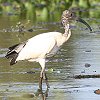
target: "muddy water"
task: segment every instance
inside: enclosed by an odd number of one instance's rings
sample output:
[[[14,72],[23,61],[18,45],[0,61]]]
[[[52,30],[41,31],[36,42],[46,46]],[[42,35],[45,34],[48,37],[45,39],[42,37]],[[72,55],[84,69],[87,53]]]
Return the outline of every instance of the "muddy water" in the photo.
[[[31,23],[33,31],[34,32],[27,32],[27,31],[20,33],[15,29],[16,24],[19,21],[12,22],[8,19],[0,19],[0,100],[43,100],[44,97],[48,100],[95,100],[99,100],[100,96],[100,95],[94,93],[95,90],[100,89],[100,79],[95,77],[96,78],[85,78],[75,79],[74,76],[79,75],[99,75],[100,73],[100,32],[99,28],[100,22],[99,20],[93,21],[95,22],[89,21],[92,23],[90,23],[93,29],[93,31],[91,34],[89,31],[84,25],[78,23],[74,23],[71,28],[72,28],[72,35],[68,42],[64,44],[59,52],[54,57],[47,61],[46,66],[46,71],[49,79],[50,89],[46,91],[45,82],[43,85],[43,90],[42,92],[38,90],[38,86],[39,74],[41,69],[38,63],[33,63],[25,61],[23,62],[19,62],[13,66],[9,66],[9,60],[5,59],[5,55],[8,50],[7,47],[8,47],[14,44],[24,41],[33,36],[37,34],[39,34],[43,32],[54,31],[58,31],[63,32],[63,30],[60,24],[58,23],[36,23],[38,24]],[[10,31],[12,24],[14,28],[14,29]]]

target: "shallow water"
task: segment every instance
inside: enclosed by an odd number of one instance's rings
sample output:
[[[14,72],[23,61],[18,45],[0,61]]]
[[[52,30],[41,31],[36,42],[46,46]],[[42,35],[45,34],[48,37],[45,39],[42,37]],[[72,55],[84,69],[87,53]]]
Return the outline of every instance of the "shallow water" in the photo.
[[[10,30],[12,25],[15,27],[17,21],[13,22],[9,21],[10,20],[4,18],[0,19],[1,24],[0,25],[0,99],[3,100],[41,100],[46,97],[47,100],[82,100],[86,99],[87,100],[98,100],[100,97],[100,95],[94,93],[95,90],[100,89],[100,79],[98,78],[87,78],[75,79],[74,76],[77,75],[99,75],[100,73],[100,43],[100,32],[99,27],[100,21],[98,20],[92,22],[91,20],[85,20],[91,22],[90,24],[93,29],[93,31],[91,34],[89,31],[85,26],[79,23],[75,23],[71,26],[72,30],[72,35],[68,42],[64,44],[59,52],[46,63],[46,69],[47,75],[49,79],[50,89],[46,91],[46,86],[44,82],[43,87],[43,93],[39,92],[38,87],[39,74],[41,69],[38,63],[34,63],[25,61],[23,62],[19,62],[16,64],[12,66],[9,65],[9,60],[8,60],[4,57],[7,51],[8,51],[8,47],[20,42],[24,41],[33,36],[40,33],[45,32],[54,31],[58,31],[63,32],[63,28],[61,27],[60,23],[51,23],[53,22],[47,23],[39,23],[35,24],[31,23],[33,31],[34,32],[29,32],[25,31],[23,35],[23,33],[18,33],[15,29],[14,31]]]

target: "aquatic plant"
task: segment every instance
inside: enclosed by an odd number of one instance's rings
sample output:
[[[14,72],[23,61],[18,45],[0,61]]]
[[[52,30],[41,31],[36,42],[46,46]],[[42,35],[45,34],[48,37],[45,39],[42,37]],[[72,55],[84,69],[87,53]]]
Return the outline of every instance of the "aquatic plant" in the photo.
[[[89,9],[91,9],[91,8],[95,9],[99,9],[99,4],[98,6],[99,0],[91,1],[93,0],[0,0],[0,13],[1,15],[16,16],[20,16],[29,20],[29,19],[32,20],[37,21],[35,20],[40,21],[49,21],[47,20],[51,21],[53,20],[58,21],[60,18],[61,12],[66,9],[73,8],[80,8],[82,12],[83,11],[85,12],[83,13],[77,13],[80,14],[84,14],[81,16],[86,16],[84,17],[90,16],[95,17],[93,16],[99,17],[100,14],[99,13],[100,11],[98,10],[97,12]]]

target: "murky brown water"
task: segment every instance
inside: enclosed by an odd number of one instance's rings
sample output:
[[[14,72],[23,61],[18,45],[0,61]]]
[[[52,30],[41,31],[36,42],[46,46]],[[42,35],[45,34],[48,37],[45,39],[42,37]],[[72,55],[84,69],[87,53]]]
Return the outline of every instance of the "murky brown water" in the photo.
[[[98,100],[100,97],[100,95],[95,94],[94,91],[98,89],[100,89],[100,79],[98,78],[89,78],[77,79],[73,78],[73,76],[78,75],[95,75],[100,74],[100,35],[99,24],[100,26],[100,22],[98,19],[96,22],[92,22],[90,23],[94,31],[95,32],[91,33],[88,31],[84,25],[78,23],[76,28],[74,23],[73,25],[72,30],[72,35],[68,42],[63,45],[61,49],[57,54],[55,57],[51,58],[51,60],[46,63],[46,70],[49,80],[50,85],[50,89],[46,92],[45,83],[43,85],[43,93],[45,94],[41,94],[38,90],[38,84],[39,74],[41,69],[38,63],[31,63],[26,61],[22,62],[19,62],[13,66],[9,66],[9,60],[8,60],[4,57],[8,49],[6,48],[14,44],[24,41],[33,36],[37,34],[39,34],[43,32],[54,31],[58,31],[63,32],[63,30],[61,26],[57,23],[43,23],[35,24],[31,23],[32,26],[33,24],[33,32],[25,32],[24,35],[20,34],[20,36],[18,32],[5,32],[5,29],[9,28],[13,25],[15,26],[17,21],[13,22],[6,18],[1,18],[0,21],[0,100],[41,100],[44,98],[43,97],[47,96],[47,100]]]

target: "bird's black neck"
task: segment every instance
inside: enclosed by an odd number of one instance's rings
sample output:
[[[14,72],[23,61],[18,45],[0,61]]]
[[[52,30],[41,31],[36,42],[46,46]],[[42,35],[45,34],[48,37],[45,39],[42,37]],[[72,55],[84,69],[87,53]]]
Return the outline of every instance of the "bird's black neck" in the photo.
[[[65,23],[64,30],[65,28],[65,33],[63,34],[69,34],[70,30],[69,23],[67,23],[66,25]]]

